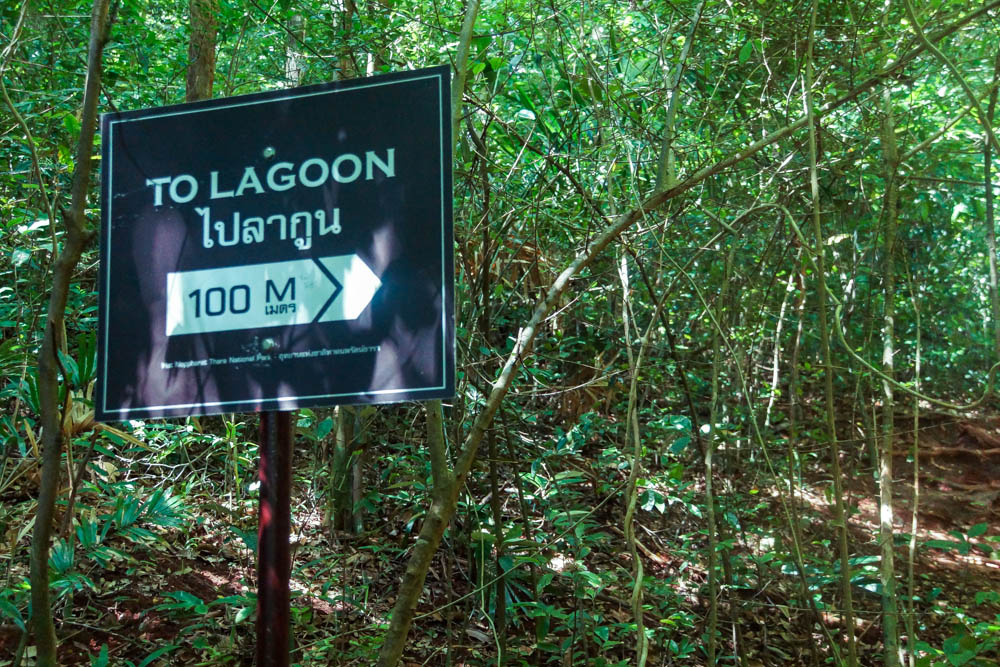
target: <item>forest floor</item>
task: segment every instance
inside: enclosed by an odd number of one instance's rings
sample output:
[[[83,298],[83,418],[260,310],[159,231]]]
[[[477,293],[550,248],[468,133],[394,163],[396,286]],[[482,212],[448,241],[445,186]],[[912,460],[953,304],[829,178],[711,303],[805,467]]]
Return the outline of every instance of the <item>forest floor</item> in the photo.
[[[192,517],[182,528],[156,529],[163,539],[108,542],[121,556],[112,554],[104,565],[78,563],[75,591],[61,597],[58,607],[63,662],[68,665],[174,665],[253,664],[253,537],[256,521],[254,502],[235,506],[205,495],[186,499]],[[915,574],[918,637],[937,656],[926,664],[997,664],[1000,615],[1000,418],[961,419],[946,415],[923,416],[920,428],[920,493]],[[370,664],[414,534],[399,529],[408,517],[399,517],[357,539],[324,531],[320,508],[293,502],[294,537],[293,627],[303,664]],[[796,601],[796,578],[777,568],[757,573],[758,586],[735,590],[719,613],[723,640],[741,642],[750,667],[830,663],[814,613]],[[495,664],[494,639],[482,615],[470,614],[476,604],[446,605],[475,587],[449,567],[468,567],[468,552],[447,552],[447,545],[431,569],[405,660],[405,665],[443,665],[449,647],[453,666]],[[877,586],[878,493],[871,471],[849,472],[845,475],[852,508],[852,554],[855,559],[855,633],[861,665],[881,665],[881,609]],[[645,551],[647,573],[688,589],[679,599],[686,605],[686,625],[677,629],[694,649],[683,655],[683,643],[674,643],[674,654],[654,650],[649,665],[699,665],[703,659],[698,648],[705,625],[704,566],[683,564],[649,531]],[[24,589],[28,535],[25,521],[32,505],[33,482],[30,475],[4,493],[7,551],[0,553],[0,576],[5,576],[8,592]],[[907,592],[905,588],[912,501],[912,427],[898,423],[901,436],[894,464],[898,577],[901,605]],[[827,498],[831,478],[819,468],[807,474],[799,497],[804,543],[832,552],[836,547]],[[533,656],[535,632],[525,626],[511,629],[509,643],[515,664],[598,664],[596,644],[585,652],[594,658],[560,659],[557,655]],[[591,567],[620,567],[622,544],[614,522],[621,517],[618,508],[597,519],[608,523],[604,553],[594,553]],[[627,589],[593,592],[593,603],[622,627],[631,621]],[[0,666],[11,665],[22,632],[10,619],[0,615]],[[577,609],[573,588],[553,588],[547,602],[554,609]],[[816,610],[827,631],[843,639],[844,618],[830,607]],[[630,664],[631,647],[625,632],[621,644],[606,644],[605,659]],[[810,573],[826,573],[825,591],[836,589],[834,564],[814,563]],[[768,546],[750,539],[736,549],[763,551]],[[33,647],[27,646],[24,665],[32,664]]]
[[[944,414],[924,414],[919,425],[919,484],[914,570],[916,641],[927,644],[927,665],[995,664],[1000,652],[1000,450],[1000,417],[966,419]],[[878,580],[879,492],[874,473],[875,462],[842,461],[851,516],[851,555],[858,565],[852,572],[856,637],[860,664],[882,665],[882,602]],[[762,665],[815,664],[811,649],[826,640],[820,634],[809,635],[808,613],[791,622],[783,600],[742,615],[745,639],[759,629],[759,638],[746,649]],[[907,612],[909,543],[913,514],[913,423],[897,419],[895,454],[893,464],[894,527],[899,614]],[[828,473],[813,469],[799,495],[807,521],[804,543],[836,542],[829,496],[832,484]],[[844,640],[844,620],[838,612],[822,611],[828,630]],[[908,630],[903,620],[899,623],[902,647],[907,646]]]

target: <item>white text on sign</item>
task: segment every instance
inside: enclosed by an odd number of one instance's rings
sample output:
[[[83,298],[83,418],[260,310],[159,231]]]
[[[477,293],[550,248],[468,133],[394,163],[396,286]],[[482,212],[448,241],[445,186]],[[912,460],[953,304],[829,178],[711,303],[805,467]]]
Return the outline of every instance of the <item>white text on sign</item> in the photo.
[[[171,336],[357,319],[366,308],[381,285],[381,281],[357,254],[180,272],[167,273],[166,335]]]

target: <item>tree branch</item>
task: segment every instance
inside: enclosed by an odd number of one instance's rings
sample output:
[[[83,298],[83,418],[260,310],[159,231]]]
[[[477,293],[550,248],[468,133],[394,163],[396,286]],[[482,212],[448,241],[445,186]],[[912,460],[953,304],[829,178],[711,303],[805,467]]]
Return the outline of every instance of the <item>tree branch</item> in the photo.
[[[85,84],[81,130],[76,152],[76,169],[72,179],[70,207],[62,215],[65,228],[65,244],[55,263],[43,341],[38,356],[38,388],[42,434],[42,475],[32,541],[31,568],[32,617],[37,648],[37,666],[51,667],[57,664],[57,642],[50,604],[48,562],[55,502],[59,484],[59,468],[63,439],[58,401],[58,351],[64,328],[65,311],[72,274],[82,253],[93,235],[85,230],[85,210],[92,166],[93,142],[97,118],[97,103],[101,88],[102,65],[101,60],[109,26],[109,0],[95,0],[92,11],[87,75]]]

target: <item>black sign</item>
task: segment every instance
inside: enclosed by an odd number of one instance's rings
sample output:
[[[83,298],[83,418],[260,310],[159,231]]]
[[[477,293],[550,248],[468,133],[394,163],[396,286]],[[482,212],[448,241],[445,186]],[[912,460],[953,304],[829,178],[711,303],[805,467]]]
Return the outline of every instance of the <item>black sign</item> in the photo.
[[[102,116],[102,209],[98,376],[95,410],[98,420],[282,409],[318,405],[385,402],[451,397],[454,392],[454,330],[449,67],[443,66],[413,72]]]

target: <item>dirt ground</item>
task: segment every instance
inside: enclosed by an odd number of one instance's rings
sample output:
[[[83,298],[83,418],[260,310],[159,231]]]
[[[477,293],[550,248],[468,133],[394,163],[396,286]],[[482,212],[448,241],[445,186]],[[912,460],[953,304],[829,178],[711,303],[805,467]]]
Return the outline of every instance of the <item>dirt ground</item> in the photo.
[[[83,588],[58,604],[63,664],[94,664],[103,646],[108,647],[109,665],[140,665],[157,647],[169,649],[147,665],[253,664],[253,616],[239,605],[252,599],[254,580],[252,551],[228,529],[235,518],[214,514],[219,504],[207,502],[202,509],[204,519],[183,534],[169,534],[165,545],[123,545],[131,557],[111,560],[110,567],[86,569],[96,589]],[[1000,417],[971,419],[931,413],[922,418],[918,435],[920,480],[915,578],[918,639],[933,647],[971,645],[971,655],[957,653],[928,664],[994,664],[1000,649],[982,649],[988,639],[969,632],[979,623],[996,623],[1000,609],[1000,468]],[[345,664],[369,665],[388,602],[376,602],[361,606],[317,588],[323,556],[331,547],[313,510],[298,507],[296,513],[295,557],[303,575],[315,573],[318,579],[293,582],[296,627],[306,630],[298,641],[314,648],[321,642]],[[827,643],[810,610],[795,607],[794,587],[786,581],[755,591],[739,591],[727,597],[720,619],[724,638],[742,643],[751,667],[824,663],[816,648]],[[907,597],[906,575],[913,502],[912,422],[899,421],[894,476],[897,581],[900,603]],[[390,601],[406,558],[379,558],[368,544],[346,541],[333,545],[341,555],[342,575],[371,582],[370,600]],[[870,469],[859,473],[848,464],[846,480],[852,508],[851,525],[854,556],[876,556],[878,525],[877,489]],[[855,635],[862,665],[881,665],[881,601],[876,589],[877,573],[871,568],[867,579],[855,588]],[[822,489],[830,483],[820,475],[808,481],[798,500],[806,521],[803,540],[833,540],[828,501]],[[482,645],[464,664],[484,664],[472,656],[489,654],[492,641],[482,630],[452,622],[448,614],[436,614],[417,622],[441,626],[436,635],[464,631],[465,639]],[[30,478],[2,496],[9,520],[32,503]],[[22,635],[19,628],[8,621],[0,626],[0,666],[10,665]],[[408,657],[416,664],[444,664],[437,646],[417,643]],[[837,609],[816,610],[828,633],[843,638],[843,617]],[[23,552],[18,552],[13,568],[7,551],[3,570],[12,586],[25,577]],[[11,521],[6,527],[8,548],[27,549],[27,537],[16,540],[20,525]],[[241,530],[252,532],[256,521],[251,508],[235,519]],[[646,570],[656,575],[669,568],[650,551]],[[695,665],[697,660],[657,656],[655,664]],[[447,572],[439,568],[428,579],[429,585],[445,588]],[[704,600],[694,600],[691,611],[704,613]],[[212,603],[222,596],[231,598],[230,604]],[[32,664],[30,645],[23,664]],[[705,574],[696,572],[690,576],[698,582]],[[429,603],[417,613],[434,610]],[[627,622],[627,609],[617,613]],[[908,633],[901,623],[904,645]]]

